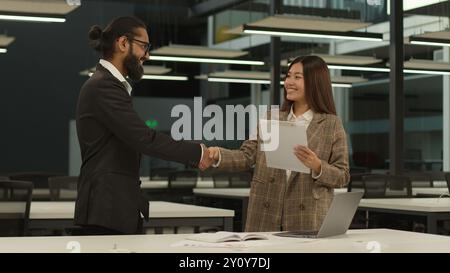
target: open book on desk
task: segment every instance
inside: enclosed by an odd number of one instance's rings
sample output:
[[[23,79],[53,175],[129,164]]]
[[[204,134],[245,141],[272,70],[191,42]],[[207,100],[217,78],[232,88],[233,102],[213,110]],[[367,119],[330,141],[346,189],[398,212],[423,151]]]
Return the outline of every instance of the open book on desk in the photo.
[[[190,240],[206,242],[212,243],[231,242],[239,241],[256,240],[266,240],[269,238],[262,234],[250,233],[237,233],[222,231],[218,231],[220,232],[212,233],[201,233],[189,236],[186,239]]]

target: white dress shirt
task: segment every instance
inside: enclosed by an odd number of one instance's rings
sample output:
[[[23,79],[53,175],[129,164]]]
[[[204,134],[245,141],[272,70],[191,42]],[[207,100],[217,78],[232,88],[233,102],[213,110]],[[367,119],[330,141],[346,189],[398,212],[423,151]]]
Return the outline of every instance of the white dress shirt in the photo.
[[[115,66],[110,62],[106,60],[102,59],[100,59],[99,63],[106,69],[116,78],[121,82],[123,83],[129,94],[131,96],[132,87],[131,86],[128,82]]]

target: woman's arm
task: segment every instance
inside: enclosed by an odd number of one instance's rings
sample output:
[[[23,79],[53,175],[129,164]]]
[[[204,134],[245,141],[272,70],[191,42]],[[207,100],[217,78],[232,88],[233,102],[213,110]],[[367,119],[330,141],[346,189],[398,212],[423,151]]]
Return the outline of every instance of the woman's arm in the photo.
[[[335,188],[340,187],[344,187],[349,181],[349,176],[348,149],[346,137],[346,134],[342,125],[341,119],[337,117],[336,122],[332,147],[331,153],[329,161],[321,160],[321,166],[322,172],[319,178],[315,179],[315,183],[328,187]]]
[[[239,150],[231,150],[223,148],[215,147],[210,147],[210,153],[216,162],[215,166],[218,170],[227,171],[245,171],[249,169],[254,165],[256,161],[256,157],[258,146],[258,140],[246,140],[241,146]]]

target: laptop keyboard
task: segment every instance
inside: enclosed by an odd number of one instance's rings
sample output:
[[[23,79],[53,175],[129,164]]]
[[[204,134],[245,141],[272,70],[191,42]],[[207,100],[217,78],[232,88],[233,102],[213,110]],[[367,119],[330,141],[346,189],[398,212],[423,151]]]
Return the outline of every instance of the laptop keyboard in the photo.
[[[319,231],[287,231],[289,232],[285,232],[275,233],[274,235],[282,237],[290,237],[307,238],[314,238],[317,236],[318,232]]]

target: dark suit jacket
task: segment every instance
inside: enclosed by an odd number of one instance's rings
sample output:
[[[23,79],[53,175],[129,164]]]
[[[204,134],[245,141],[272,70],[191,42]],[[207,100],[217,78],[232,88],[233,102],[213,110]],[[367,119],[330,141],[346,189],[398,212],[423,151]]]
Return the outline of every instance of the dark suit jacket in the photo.
[[[132,100],[124,85],[99,63],[96,71],[81,89],[77,106],[76,121],[78,138],[81,150],[82,162],[78,184],[78,195],[75,211],[75,225],[93,225],[100,226],[126,233],[136,233],[140,211],[148,221],[148,202],[141,196],[139,176],[140,160],[141,153],[167,160],[175,161],[196,167],[200,161],[201,153],[201,146],[197,143],[182,141],[176,141],[167,135],[156,132],[147,127],[137,114],[132,107]]]

